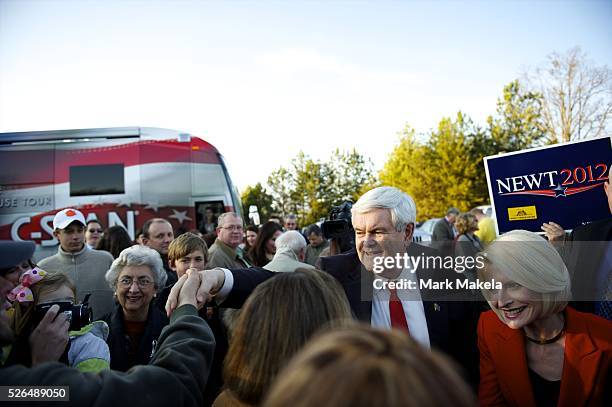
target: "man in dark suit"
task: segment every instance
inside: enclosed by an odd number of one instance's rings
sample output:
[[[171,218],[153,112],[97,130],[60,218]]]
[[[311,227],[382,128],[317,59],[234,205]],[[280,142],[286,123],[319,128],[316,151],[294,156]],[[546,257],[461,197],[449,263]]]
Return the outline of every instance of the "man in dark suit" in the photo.
[[[434,227],[431,239],[432,243],[431,245],[445,254],[452,254],[453,243],[456,236],[454,225],[457,216],[460,212],[457,208],[451,207],[446,211],[446,216],[438,221]]]
[[[478,354],[476,344],[476,309],[471,302],[446,301],[455,293],[451,290],[419,289],[420,281],[443,281],[447,276],[454,280],[463,277],[451,270],[447,273],[439,267],[426,267],[416,264],[419,259],[440,257],[438,251],[412,243],[416,210],[414,203],[410,197],[396,188],[382,187],[370,191],[363,195],[353,207],[352,221],[355,231],[356,249],[343,254],[321,258],[321,268],[334,276],[341,284],[356,318],[373,326],[402,329],[425,348],[438,348],[453,357],[467,372],[472,383],[478,383]],[[223,299],[223,306],[239,307],[255,286],[273,275],[261,270],[217,270],[206,271],[203,281],[204,287],[202,295],[206,297],[211,290]],[[395,259],[405,255],[410,260],[407,264],[399,266],[380,267],[383,259]],[[390,282],[410,282],[418,284],[416,289],[389,289],[382,287]]]
[[[565,262],[572,278],[572,290],[573,298],[572,307],[583,312],[593,313],[612,321],[612,216],[586,224],[577,226],[568,236],[562,226],[553,222],[543,223],[542,229],[548,239],[557,247]],[[610,211],[612,215],[612,171],[608,176],[608,181],[604,183],[604,191],[606,195]]]
[[[470,301],[448,301],[460,299],[460,293],[452,289],[442,290],[421,287],[421,282],[442,282],[448,279],[454,281],[463,276],[434,264],[428,267],[417,263],[421,259],[441,258],[439,251],[412,243],[416,210],[413,199],[398,189],[390,187],[382,187],[366,192],[352,208],[352,221],[356,238],[356,249],[340,255],[321,258],[321,268],[334,276],[342,285],[356,318],[377,327],[402,329],[423,346],[428,348],[435,347],[453,357],[467,372],[475,384],[478,378],[476,336],[477,309]],[[383,282],[393,282],[415,281],[416,285],[414,289],[385,288]],[[409,259],[408,263],[403,261],[387,267],[381,267],[382,259]]]

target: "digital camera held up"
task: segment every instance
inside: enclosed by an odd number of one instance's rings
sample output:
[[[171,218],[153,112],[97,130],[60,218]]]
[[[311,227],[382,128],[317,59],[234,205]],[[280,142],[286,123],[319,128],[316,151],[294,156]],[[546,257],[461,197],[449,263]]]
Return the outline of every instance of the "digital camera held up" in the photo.
[[[37,326],[41,321],[47,312],[53,305],[57,304],[60,308],[58,315],[65,314],[70,322],[70,331],[77,331],[81,329],[92,322],[93,318],[92,310],[89,306],[88,301],[91,294],[87,294],[82,303],[76,305],[69,301],[57,301],[36,305],[34,318]]]

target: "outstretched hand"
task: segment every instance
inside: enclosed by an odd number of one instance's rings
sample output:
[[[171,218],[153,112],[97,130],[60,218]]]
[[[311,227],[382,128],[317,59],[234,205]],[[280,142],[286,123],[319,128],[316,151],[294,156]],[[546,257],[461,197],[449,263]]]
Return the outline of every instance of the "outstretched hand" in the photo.
[[[165,308],[168,316],[177,308],[184,304],[191,304],[195,306],[199,309],[207,302],[213,299],[215,293],[221,289],[225,280],[225,275],[223,271],[219,269],[207,270],[198,270],[191,268],[175,283],[170,292]]]

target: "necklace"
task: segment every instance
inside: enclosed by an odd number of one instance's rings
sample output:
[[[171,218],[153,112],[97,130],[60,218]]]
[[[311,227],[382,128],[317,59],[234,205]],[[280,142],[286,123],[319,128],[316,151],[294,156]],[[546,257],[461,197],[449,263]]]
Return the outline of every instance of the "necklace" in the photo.
[[[564,319],[564,324],[562,329],[553,337],[549,339],[536,339],[529,337],[525,332],[525,337],[528,341],[541,345],[545,345],[549,344],[554,343],[560,339],[565,333],[565,323],[566,321]]]

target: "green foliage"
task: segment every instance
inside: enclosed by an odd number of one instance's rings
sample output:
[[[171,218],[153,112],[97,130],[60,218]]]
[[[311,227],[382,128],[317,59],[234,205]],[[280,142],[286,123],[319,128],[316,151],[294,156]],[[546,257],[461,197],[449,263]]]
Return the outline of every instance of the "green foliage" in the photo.
[[[489,116],[487,120],[491,142],[490,147],[491,153],[507,152],[520,150],[540,144],[544,140],[546,129],[542,114],[542,95],[536,92],[526,91],[517,79],[504,87],[503,96],[497,103],[496,116]]]
[[[400,134],[400,139],[379,175],[382,184],[395,186],[403,190],[413,197],[417,205],[417,220],[443,216],[448,207],[455,206],[464,212],[479,205],[488,203],[488,193],[483,158],[501,152],[508,152],[531,147],[544,141],[544,128],[541,117],[541,96],[536,93],[524,91],[517,80],[505,86],[502,98],[498,100],[496,115],[488,118],[488,126],[484,130],[477,126],[463,113],[459,112],[454,120],[443,118],[439,123],[438,128],[430,133],[427,142],[420,142],[415,135],[414,130],[407,125]]]
[[[371,161],[362,156],[355,150],[346,152],[336,149],[326,161],[313,160],[301,152],[292,160],[288,168],[282,167],[272,172],[268,178],[268,184],[273,200],[273,209],[283,215],[291,213],[297,214],[301,226],[311,224],[327,216],[332,206],[337,205],[345,200],[356,200],[364,186],[374,184],[374,178]]]
[[[273,209],[272,208],[273,198],[259,182],[254,187],[247,186],[241,196],[242,205],[245,211],[245,221],[249,224],[248,211],[250,205],[257,205],[261,222],[264,223],[272,214]]]

